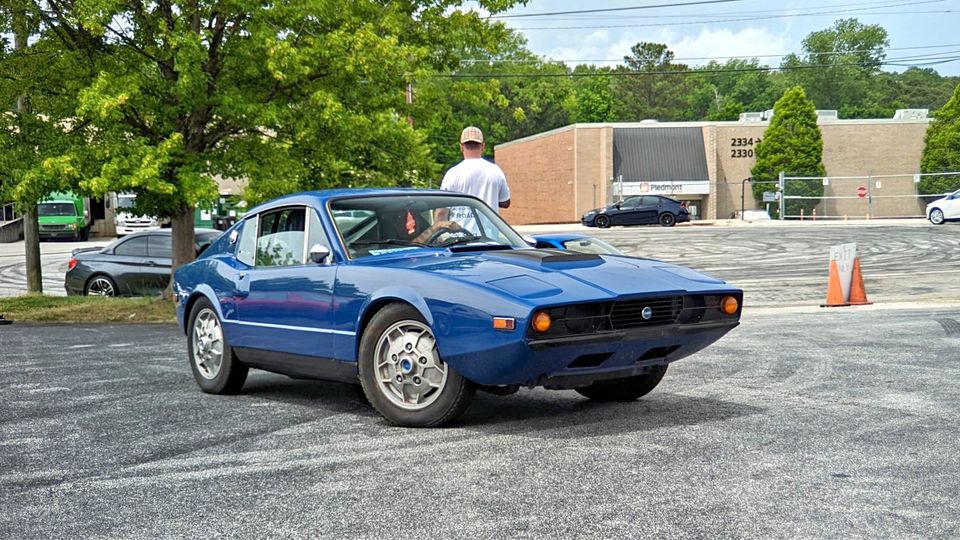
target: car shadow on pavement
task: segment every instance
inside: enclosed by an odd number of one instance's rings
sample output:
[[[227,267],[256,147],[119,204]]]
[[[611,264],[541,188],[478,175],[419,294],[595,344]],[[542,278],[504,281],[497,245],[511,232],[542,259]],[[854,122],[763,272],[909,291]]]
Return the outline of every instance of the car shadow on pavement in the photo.
[[[544,392],[529,393],[525,396],[522,392],[513,396],[501,397],[480,395],[457,425],[462,428],[485,433],[508,434],[525,434],[539,438],[560,439],[622,434],[714,422],[763,413],[763,408],[719,399],[655,392],[635,402],[623,403],[602,403],[589,401],[574,394],[565,392],[552,396]]]

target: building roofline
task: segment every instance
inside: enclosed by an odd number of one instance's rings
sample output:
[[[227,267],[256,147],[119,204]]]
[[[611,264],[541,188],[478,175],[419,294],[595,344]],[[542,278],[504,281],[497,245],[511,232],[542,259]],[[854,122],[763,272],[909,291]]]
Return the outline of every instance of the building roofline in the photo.
[[[731,121],[660,121],[588,123],[574,123],[547,131],[501,143],[494,146],[494,151],[517,144],[545,138],[578,129],[615,128],[647,128],[670,127],[706,127],[761,126],[765,127],[769,126],[770,121],[744,121],[735,120]],[[867,125],[890,124],[922,124],[926,125],[931,122],[932,118],[918,119],[898,119],[892,118],[870,119],[828,119],[820,118],[817,125]]]

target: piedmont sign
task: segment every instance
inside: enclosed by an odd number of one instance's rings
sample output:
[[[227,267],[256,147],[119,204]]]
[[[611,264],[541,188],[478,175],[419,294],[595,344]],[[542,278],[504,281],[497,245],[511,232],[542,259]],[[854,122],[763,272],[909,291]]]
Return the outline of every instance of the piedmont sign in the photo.
[[[643,181],[639,182],[624,182],[620,183],[623,196],[651,194],[666,195],[685,195],[706,194],[710,193],[710,181],[662,181],[646,182]]]

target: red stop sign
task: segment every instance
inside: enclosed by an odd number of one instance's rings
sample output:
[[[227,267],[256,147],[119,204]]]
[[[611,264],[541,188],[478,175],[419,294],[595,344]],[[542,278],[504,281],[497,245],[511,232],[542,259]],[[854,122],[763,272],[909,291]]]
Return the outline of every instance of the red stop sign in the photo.
[[[863,185],[859,185],[857,189],[857,193],[858,197],[862,198],[866,197],[867,193],[867,187]]]

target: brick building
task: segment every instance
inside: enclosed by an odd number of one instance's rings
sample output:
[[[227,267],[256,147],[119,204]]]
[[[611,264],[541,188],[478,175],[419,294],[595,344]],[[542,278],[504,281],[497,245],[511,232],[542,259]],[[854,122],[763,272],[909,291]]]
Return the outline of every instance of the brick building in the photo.
[[[745,187],[744,205],[747,210],[763,207],[753,199],[749,186],[743,184],[755,162],[754,149],[768,127],[771,113],[744,113],[738,122],[668,122],[644,121],[637,123],[575,124],[495,146],[495,162],[506,172],[512,195],[512,206],[502,213],[513,224],[578,222],[582,213],[626,196],[643,193],[662,194],[686,201],[698,219],[731,218],[741,207],[741,194]],[[916,195],[916,181],[928,122],[926,110],[902,110],[892,119],[840,120],[834,111],[818,111],[818,122],[824,141],[823,160],[829,179],[788,180],[787,194],[790,182],[812,181],[824,182],[824,197],[816,208],[820,217],[882,217],[923,215],[923,203]],[[777,191],[776,183],[771,184],[770,191]]]

